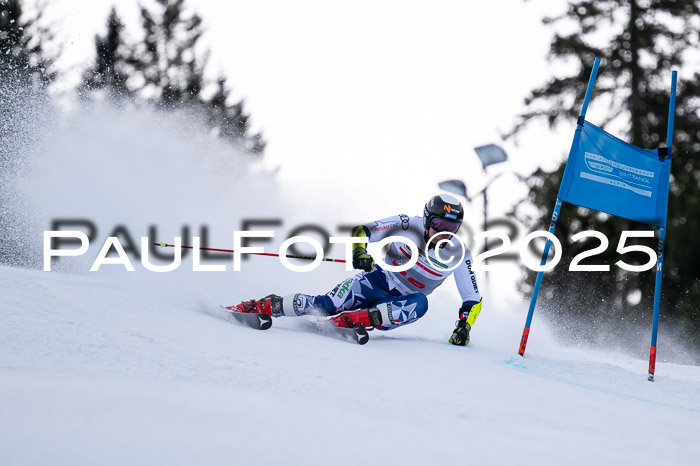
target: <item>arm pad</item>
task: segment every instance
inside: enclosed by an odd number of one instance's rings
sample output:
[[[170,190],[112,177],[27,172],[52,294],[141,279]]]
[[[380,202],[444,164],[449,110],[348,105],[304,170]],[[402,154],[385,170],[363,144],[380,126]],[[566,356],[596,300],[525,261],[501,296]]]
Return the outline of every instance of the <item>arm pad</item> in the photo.
[[[370,235],[369,230],[365,226],[361,225],[353,228],[352,233],[352,237],[363,238],[365,237],[369,239]],[[365,243],[353,243],[353,253],[359,248],[364,250],[366,245]]]
[[[459,316],[460,320],[465,319],[468,324],[472,327],[476,320],[481,310],[482,303],[483,299],[478,302],[468,301],[463,303],[459,310]]]

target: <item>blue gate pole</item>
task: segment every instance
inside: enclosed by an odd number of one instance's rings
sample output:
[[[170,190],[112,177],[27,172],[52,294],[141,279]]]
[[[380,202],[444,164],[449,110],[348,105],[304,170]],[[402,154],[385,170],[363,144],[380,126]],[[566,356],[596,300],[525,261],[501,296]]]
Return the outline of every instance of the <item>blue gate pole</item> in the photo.
[[[598,70],[600,62],[600,58],[596,57],[589,80],[584,100],[578,120],[573,142],[570,150],[569,159],[578,149],[585,116],[587,111]],[[543,276],[543,271],[539,271],[536,280],[532,295],[529,309],[518,352],[522,357],[524,355],[529,335],[530,328]],[[554,234],[562,202],[558,195],[549,228],[549,233]],[[544,250],[541,265],[545,265],[549,252],[551,241],[547,239]]]
[[[522,356],[524,355],[536,303],[543,276],[543,271],[538,271],[529,309],[518,352]],[[557,198],[549,229],[549,233],[554,234],[562,202],[557,196]],[[546,241],[542,258],[540,265],[545,266],[551,244],[549,237]]]
[[[654,382],[657,343],[658,323],[660,308],[661,287],[666,229],[663,225],[659,230],[659,239],[657,251],[657,265],[655,287],[654,306],[652,332],[650,350],[648,381]],[[675,111],[676,84],[677,80],[677,71],[672,71],[672,80],[669,110],[666,144],[668,151],[668,156],[671,157],[671,152]]]

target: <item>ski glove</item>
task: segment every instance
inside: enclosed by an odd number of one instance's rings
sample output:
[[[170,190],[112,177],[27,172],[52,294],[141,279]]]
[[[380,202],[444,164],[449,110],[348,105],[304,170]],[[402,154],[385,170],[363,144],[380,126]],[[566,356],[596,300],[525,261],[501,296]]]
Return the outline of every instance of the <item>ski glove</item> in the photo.
[[[462,346],[466,346],[470,341],[469,334],[472,326],[468,323],[466,318],[462,318],[456,322],[456,327],[451,336],[449,342],[454,345]]]
[[[480,300],[479,302],[471,301],[463,303],[459,310],[459,320],[455,323],[456,327],[449,341],[452,344],[460,346],[466,346],[470,340],[469,336],[471,328],[479,314],[481,309],[481,305],[482,301]]]
[[[360,269],[366,272],[371,272],[374,267],[374,262],[371,256],[367,252],[365,248],[361,247],[356,247],[353,251],[353,257],[352,264],[355,269]]]

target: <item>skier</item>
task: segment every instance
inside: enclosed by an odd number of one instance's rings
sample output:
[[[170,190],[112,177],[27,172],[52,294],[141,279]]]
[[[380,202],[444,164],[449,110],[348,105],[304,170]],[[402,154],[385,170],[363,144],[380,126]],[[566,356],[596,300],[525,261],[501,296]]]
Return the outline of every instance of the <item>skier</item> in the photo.
[[[264,313],[275,317],[313,315],[330,316],[333,324],[339,327],[364,327],[368,329],[390,330],[415,321],[423,316],[428,308],[427,297],[454,272],[456,283],[462,299],[455,328],[449,340],[451,344],[463,346],[469,343],[471,329],[481,310],[481,298],[472,266],[473,260],[470,252],[457,237],[449,234],[458,232],[464,216],[463,207],[457,199],[447,194],[441,194],[431,198],[425,205],[423,216],[409,217],[403,214],[355,227],[352,232],[353,238],[368,238],[369,242],[376,242],[391,235],[410,239],[418,248],[419,259],[414,266],[402,273],[381,269],[366,251],[365,243],[353,243],[353,267],[363,271],[339,284],[325,295],[312,296],[300,293],[287,296],[270,295],[260,300],[250,300],[231,307],[238,312]],[[392,242],[384,260],[387,265],[399,266],[408,263],[412,252],[408,245],[400,242]]]

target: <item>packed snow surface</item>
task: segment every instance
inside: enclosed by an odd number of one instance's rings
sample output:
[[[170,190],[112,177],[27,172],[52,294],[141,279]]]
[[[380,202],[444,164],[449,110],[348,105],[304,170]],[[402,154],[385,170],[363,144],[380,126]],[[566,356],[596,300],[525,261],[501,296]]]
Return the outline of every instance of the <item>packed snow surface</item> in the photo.
[[[0,267],[1,324],[0,355],[0,456],[2,464],[359,464],[437,464],[454,461],[481,464],[694,464],[700,453],[700,367],[660,364],[655,384],[645,381],[646,362],[615,355],[568,350],[549,345],[537,345],[536,327],[525,359],[517,355],[518,329],[504,321],[500,312],[486,308],[473,332],[473,343],[465,348],[449,346],[450,318],[432,314],[453,314],[455,309],[431,309],[423,322],[387,333],[371,332],[371,341],[365,347],[309,331],[303,318],[279,318],[269,331],[256,331],[227,320],[214,304],[180,291],[173,296],[138,280],[65,275]]]

